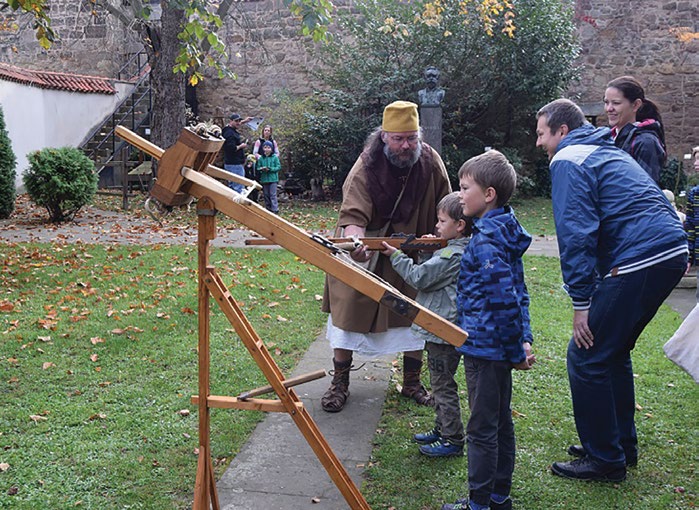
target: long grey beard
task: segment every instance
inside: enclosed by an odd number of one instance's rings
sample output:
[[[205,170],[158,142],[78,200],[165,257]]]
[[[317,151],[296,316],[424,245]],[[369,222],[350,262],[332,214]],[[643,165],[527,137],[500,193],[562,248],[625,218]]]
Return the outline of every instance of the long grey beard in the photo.
[[[413,157],[408,160],[402,159],[396,154],[390,151],[387,144],[384,145],[383,150],[384,154],[390,163],[395,166],[399,168],[409,168],[413,166],[419,159],[421,155],[422,147],[421,142],[419,142],[414,152],[413,153]]]

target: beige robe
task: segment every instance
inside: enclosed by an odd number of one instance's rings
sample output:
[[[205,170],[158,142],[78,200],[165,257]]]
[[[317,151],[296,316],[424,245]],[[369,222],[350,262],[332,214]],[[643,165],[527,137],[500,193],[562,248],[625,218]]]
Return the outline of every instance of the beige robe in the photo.
[[[411,326],[411,321],[396,314],[350,287],[328,275],[326,281],[323,304],[323,311],[331,313],[332,323],[343,330],[361,333],[376,332],[383,332],[390,328]],[[423,149],[422,162],[432,168],[431,176],[424,191],[420,196],[421,201],[413,206],[413,213],[407,222],[390,224],[385,235],[389,236],[394,233],[414,234],[420,236],[433,233],[437,221],[436,206],[441,199],[452,190],[444,164],[437,152]],[[383,223],[372,203],[370,195],[367,190],[367,182],[363,159],[359,157],[350,171],[343,185],[343,200],[337,225],[338,230],[349,225],[365,227],[368,231],[382,229]],[[410,298],[415,298],[416,292],[392,268],[389,258],[377,252],[374,256],[379,258],[374,273]]]

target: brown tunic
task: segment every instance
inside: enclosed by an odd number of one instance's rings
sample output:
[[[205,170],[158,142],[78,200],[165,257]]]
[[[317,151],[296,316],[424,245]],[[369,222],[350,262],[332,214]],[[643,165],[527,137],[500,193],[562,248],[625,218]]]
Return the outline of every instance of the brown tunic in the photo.
[[[395,314],[385,307],[332,277],[327,276],[323,304],[323,311],[332,313],[332,323],[343,330],[362,333],[383,332],[389,328],[410,326],[411,321]],[[444,163],[436,152],[423,143],[423,149],[419,164],[429,170],[427,179],[419,184],[425,188],[416,195],[417,203],[411,204],[411,215],[407,220],[393,222],[388,225],[386,236],[396,233],[414,234],[418,236],[434,233],[434,228],[437,221],[436,205],[445,195],[451,192],[451,187]],[[364,159],[360,156],[350,171],[343,185],[343,200],[337,225],[338,229],[351,225],[365,227],[369,236],[371,230],[379,230],[386,224],[372,201],[368,188],[367,172],[371,170],[365,168]],[[389,258],[376,252],[375,257],[379,257],[374,273],[407,296],[414,299],[416,292],[392,268]],[[417,173],[411,173],[409,179],[417,178]],[[401,204],[407,199],[407,192],[401,200]]]

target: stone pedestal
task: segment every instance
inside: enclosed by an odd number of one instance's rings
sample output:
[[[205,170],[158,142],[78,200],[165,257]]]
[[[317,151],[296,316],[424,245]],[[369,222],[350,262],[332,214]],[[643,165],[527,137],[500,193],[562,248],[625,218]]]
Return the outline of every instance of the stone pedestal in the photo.
[[[420,123],[422,130],[423,140],[441,155],[442,151],[442,107],[439,105],[420,105]]]

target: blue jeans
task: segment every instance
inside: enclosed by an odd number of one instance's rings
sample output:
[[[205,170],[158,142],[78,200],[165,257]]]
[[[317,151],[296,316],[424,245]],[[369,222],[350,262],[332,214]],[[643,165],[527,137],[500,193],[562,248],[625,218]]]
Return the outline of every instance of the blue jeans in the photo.
[[[672,259],[632,273],[603,279],[593,294],[588,320],[589,327],[594,336],[594,345],[590,349],[578,348],[572,338],[568,346],[567,363],[576,426],[581,443],[590,457],[599,462],[620,467],[625,466],[626,456],[637,456],[637,437],[634,419],[635,401],[633,373],[630,353],[642,331],[654,316],[661,305],[681,278],[686,268],[687,256],[682,254]]]
[[[515,435],[511,409],[512,385],[512,363],[504,361],[493,361],[464,356],[464,363],[470,412],[466,433],[468,465],[469,498],[480,505],[488,505],[492,493],[506,495],[510,493],[515,462]]]
[[[224,169],[227,171],[240,176],[243,177],[245,176],[245,172],[243,164],[237,165],[224,164]],[[244,187],[243,185],[232,181],[228,181],[228,186],[235,191],[239,193],[243,191]]]

